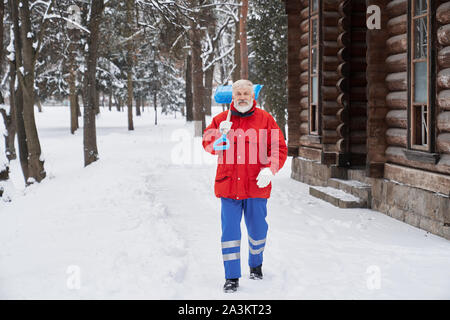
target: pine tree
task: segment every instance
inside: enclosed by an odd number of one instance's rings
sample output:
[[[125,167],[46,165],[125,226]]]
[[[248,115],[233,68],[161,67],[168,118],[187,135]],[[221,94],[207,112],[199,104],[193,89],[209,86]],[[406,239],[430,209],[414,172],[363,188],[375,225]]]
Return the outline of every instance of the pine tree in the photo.
[[[265,84],[261,94],[261,100],[264,106],[269,112],[273,114],[277,122],[285,137],[287,98],[287,19],[284,6],[283,1],[259,0],[252,0],[249,14],[248,26],[250,54],[249,60],[250,74],[250,80],[254,83]]]

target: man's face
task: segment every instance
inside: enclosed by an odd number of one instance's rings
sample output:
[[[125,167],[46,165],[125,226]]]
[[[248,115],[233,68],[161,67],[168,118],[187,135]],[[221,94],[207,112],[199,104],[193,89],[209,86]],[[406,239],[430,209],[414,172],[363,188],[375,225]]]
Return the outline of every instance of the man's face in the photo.
[[[245,112],[251,109],[251,108],[253,104],[254,95],[253,88],[247,87],[237,87],[233,92],[233,99],[235,108],[240,112]]]

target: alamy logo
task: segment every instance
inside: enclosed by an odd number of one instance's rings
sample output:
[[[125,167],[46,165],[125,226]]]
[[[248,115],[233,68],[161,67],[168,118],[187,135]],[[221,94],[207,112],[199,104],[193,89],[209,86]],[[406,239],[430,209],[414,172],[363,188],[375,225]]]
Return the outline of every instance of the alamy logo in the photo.
[[[366,24],[368,29],[371,30],[377,30],[381,29],[381,10],[379,6],[377,5],[369,5],[367,9],[367,20]]]
[[[69,15],[68,14],[67,24],[67,28],[69,29],[73,29],[80,28],[81,22],[81,12],[80,8],[76,5],[70,5],[67,10]]]
[[[71,265],[67,267],[66,272],[68,275],[68,277],[66,281],[66,285],[69,290],[79,290],[81,287],[81,268],[77,265]]]
[[[370,290],[379,290],[381,287],[381,270],[379,266],[375,265],[370,265],[366,270],[366,274],[368,274],[366,281],[367,288]]]

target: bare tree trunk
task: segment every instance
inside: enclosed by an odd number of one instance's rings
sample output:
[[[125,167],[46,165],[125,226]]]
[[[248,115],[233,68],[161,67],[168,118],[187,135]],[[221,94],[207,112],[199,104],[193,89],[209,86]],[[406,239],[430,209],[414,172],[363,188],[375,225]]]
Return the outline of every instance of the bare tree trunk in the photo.
[[[78,103],[78,97],[76,88],[75,83],[75,73],[76,71],[73,65],[70,66],[69,77],[69,81],[70,108],[70,112],[71,134],[74,134],[77,129],[79,128],[78,117],[77,109]]]
[[[226,79],[225,78],[225,67],[222,63],[220,66],[220,78],[221,84],[225,84]],[[223,111],[225,111],[229,109],[229,108],[228,104],[221,104],[222,110]]]
[[[16,108],[15,95],[16,95],[14,87],[15,82],[16,78],[15,73],[15,61],[9,62],[10,68],[10,73],[9,71],[10,81],[10,107],[9,114],[4,113],[4,119],[5,125],[7,132],[7,136],[5,136],[5,143],[6,155],[9,161],[13,160],[17,158],[15,146],[15,142],[16,130],[17,127],[16,122]]]
[[[14,99],[15,67],[15,61],[9,63],[10,91],[10,106],[9,115],[4,109],[0,109],[1,114],[2,112],[3,119],[7,133],[5,137],[5,150],[6,156],[9,161],[16,159],[16,153],[14,144],[16,132],[15,107]],[[3,48],[3,32],[4,2],[0,0],[0,48]],[[5,102],[0,91],[0,104],[4,104]],[[0,62],[3,61],[3,50],[0,50]],[[2,68],[4,64],[0,63],[0,76],[3,72]]]
[[[120,112],[121,104],[121,103],[118,96],[114,95],[116,109],[119,113]]]
[[[69,75],[68,79],[69,87],[70,112],[71,134],[74,134],[79,127],[77,110],[78,98],[78,94],[76,86],[77,70],[75,64],[76,50],[79,37],[79,29],[73,28],[68,30],[69,40],[70,38],[69,53]]]
[[[128,70],[127,82],[127,86],[128,86],[127,90],[128,92],[127,97],[128,125],[128,130],[134,130],[133,119],[133,91],[132,76],[132,72]]]
[[[76,93],[75,83],[74,82],[69,84],[70,96],[70,111],[71,133],[74,134],[75,132],[79,127],[78,116],[77,112],[78,100],[78,96]]]
[[[212,88],[214,71],[214,67],[212,65],[212,67],[208,69],[205,73],[205,94],[204,94],[206,110],[206,115],[211,116],[212,110],[212,98],[211,100],[212,94]]]
[[[3,63],[2,65],[3,59],[3,40],[4,26],[3,22],[4,14],[4,1],[0,1],[0,49],[1,47],[0,54],[0,77],[3,71]],[[0,103],[4,103],[3,97],[0,91]]]
[[[3,40],[4,26],[3,22],[4,14],[4,1],[0,1],[0,50],[0,78],[3,72]],[[0,104],[4,104],[4,100],[1,91],[0,92]]]
[[[155,89],[153,96],[154,109],[155,115],[155,125],[157,125],[157,94]]]
[[[234,55],[234,59],[235,69],[233,70],[232,77],[233,82],[234,82],[240,79],[241,68],[240,47],[240,22],[236,22],[235,25],[235,37],[234,42],[235,40]],[[241,10],[240,6],[238,9],[238,16],[240,16]],[[238,4],[240,1],[238,0]]]
[[[136,107],[136,116],[141,116],[141,106],[142,98],[143,97],[139,96],[135,99]]]
[[[93,0],[91,6],[89,24],[89,29],[90,33],[88,37],[88,51],[86,65],[87,65],[86,80],[86,104],[84,107],[84,123],[83,134],[84,156],[84,165],[86,166],[98,160],[98,155],[96,133],[95,113],[96,75],[97,57],[99,34],[99,27],[104,7],[104,3],[103,0]]]
[[[100,113],[100,107],[99,103],[100,97],[100,92],[98,86],[97,81],[96,79],[95,88],[95,113],[96,115]]]
[[[246,27],[247,23],[248,1],[249,0],[242,0],[241,13],[239,21],[240,21],[240,46],[241,68],[241,79],[248,79],[248,58],[247,35]]]
[[[122,104],[123,106],[123,102],[122,99],[119,95],[117,98],[118,103],[117,106],[117,111],[121,112],[123,108]]]
[[[19,88],[15,91],[16,123],[18,141],[19,157],[21,166],[25,181],[29,178],[28,168],[28,151],[26,139],[26,133],[24,125],[23,112],[23,98],[21,85],[17,87]]]
[[[3,180],[8,180],[9,176],[9,167],[7,164],[6,166],[0,166],[0,181]],[[6,114],[6,110],[4,109],[0,109],[0,113],[2,114],[3,120],[5,124],[6,129],[11,121],[11,117],[10,116]],[[10,156],[8,148],[8,145],[10,141],[9,136],[5,136],[5,154],[8,160],[10,161]],[[0,92],[0,104],[4,103],[3,97]],[[2,196],[3,190],[0,184],[0,197]],[[0,150],[4,151],[1,147]],[[2,165],[4,163],[0,163]]]
[[[185,77],[186,77],[185,81],[186,85],[185,92],[186,90],[186,120],[189,121],[193,121],[194,117],[193,116],[193,106],[192,85],[192,59],[191,54],[188,54],[186,60],[186,73]]]
[[[44,167],[44,161],[41,160],[41,149],[36,126],[34,114],[35,95],[34,84],[35,53],[33,46],[33,39],[27,36],[31,33],[31,21],[28,0],[21,0],[21,5],[16,16],[17,10],[14,14],[13,20],[17,20],[17,25],[20,35],[20,46],[16,50],[16,70],[20,70],[21,66],[23,71],[18,73],[19,84],[22,90],[23,104],[23,121],[26,137],[27,155],[28,169],[25,176],[26,184],[31,184],[35,181],[39,182],[46,177],[46,173]],[[17,51],[21,52],[21,57],[22,61],[17,57]],[[12,0],[13,6],[17,5],[17,0]],[[20,18],[20,28],[19,25],[19,16]]]
[[[7,164],[3,162],[3,155],[0,155],[0,159],[2,159],[0,163],[0,181],[5,181],[9,179],[9,160]],[[0,108],[0,113],[2,114],[5,125],[5,128],[7,128],[7,123],[10,118],[6,113],[6,109]],[[0,6],[0,19],[3,19],[4,6],[3,1],[1,1]],[[8,136],[5,136],[5,155],[8,155],[7,144],[8,146]],[[0,197],[2,197],[4,192],[4,188],[0,182],[0,184]],[[0,104],[4,104],[4,100],[2,95],[0,91]],[[3,46],[3,38],[1,38],[0,41],[1,49]],[[0,31],[3,32],[3,24],[1,24],[0,27]],[[0,67],[0,76],[1,74],[1,65]],[[3,151],[3,148],[0,147],[0,150]],[[0,59],[2,54],[3,53],[0,53]]]
[[[193,101],[194,121],[194,125],[195,131],[194,136],[201,137],[203,133],[206,128],[205,111],[204,100],[204,88],[203,77],[204,77],[202,60],[201,55],[201,42],[202,32],[200,29],[196,29],[196,25],[191,21],[190,37],[192,42],[191,46],[192,50],[192,63],[193,85]]]
[[[211,116],[211,108],[212,100],[211,102],[213,80],[214,76],[214,65],[213,65],[207,69],[204,74],[204,82],[205,90],[204,97],[205,101],[204,104],[206,109],[205,111],[206,115]],[[217,21],[216,16],[213,10],[208,10],[206,17],[205,25],[207,28],[206,32],[208,32],[210,38],[213,39],[215,38],[216,28]],[[214,53],[217,49],[218,43],[215,39],[212,43],[212,50]],[[207,62],[207,66],[214,60],[214,55],[209,55]]]
[[[10,77],[10,114],[6,118],[5,122],[8,135],[5,137],[6,153],[8,160],[10,161],[17,158],[15,146],[15,138],[17,130],[16,109],[16,97],[15,84],[16,78],[15,61],[9,61],[10,71],[9,75]]]
[[[22,87],[21,85],[15,86],[17,73],[17,66],[19,66],[22,60],[21,46],[18,16],[18,8],[14,0],[9,0],[9,3],[13,28],[14,39],[15,57],[14,65],[11,71],[11,80],[10,84],[12,93],[11,95],[14,99],[16,126],[18,140],[19,158],[25,181],[27,181],[29,175],[28,172],[28,152],[26,138],[26,134],[23,117],[23,102]]]
[[[130,39],[127,44],[127,57],[126,55],[127,63],[127,92],[128,98],[127,96],[128,118],[128,130],[134,130],[133,121],[133,72],[134,48],[133,41],[134,40]],[[126,0],[126,9],[127,23],[129,31],[127,36],[131,38],[133,34],[133,12],[134,0]]]
[[[112,109],[112,88],[110,88],[109,93],[109,99],[108,104],[109,104],[108,108],[109,106],[109,111],[113,110]]]

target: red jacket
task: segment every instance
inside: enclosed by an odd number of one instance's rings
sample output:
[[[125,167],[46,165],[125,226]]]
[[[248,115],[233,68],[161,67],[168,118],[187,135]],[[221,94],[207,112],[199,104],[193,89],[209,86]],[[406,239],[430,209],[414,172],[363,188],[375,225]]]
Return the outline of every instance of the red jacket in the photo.
[[[218,163],[215,180],[215,196],[235,199],[258,198],[269,198],[272,187],[271,183],[263,188],[258,188],[256,179],[262,168],[269,167],[274,175],[282,168],[287,158],[287,148],[283,134],[276,122],[268,112],[256,107],[255,100],[251,109],[242,115],[235,108],[232,101],[231,106],[232,113],[231,118],[232,125],[231,131],[226,135],[230,142],[230,149],[214,151],[213,143],[222,136],[218,129],[221,122],[226,120],[228,111],[222,112],[213,118],[212,122],[205,130],[202,141],[203,147],[207,152],[218,155]]]

